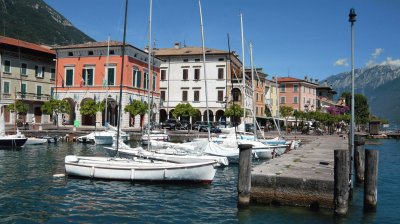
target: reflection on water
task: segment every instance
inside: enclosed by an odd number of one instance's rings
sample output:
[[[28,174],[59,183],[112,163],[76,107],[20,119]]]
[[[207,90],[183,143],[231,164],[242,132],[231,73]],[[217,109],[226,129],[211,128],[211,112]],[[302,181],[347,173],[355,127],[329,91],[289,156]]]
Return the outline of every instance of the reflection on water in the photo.
[[[398,223],[400,220],[396,215],[399,208],[397,201],[393,199],[394,195],[398,195],[400,181],[399,168],[400,152],[397,148],[399,141],[389,140],[382,145],[366,146],[380,149],[379,180],[378,191],[379,197],[377,213],[363,213],[363,204],[362,186],[357,186],[353,202],[347,217],[333,217],[331,210],[313,211],[303,208],[264,206],[252,206],[246,209],[237,209],[236,191],[237,167],[233,166],[218,169],[214,182],[210,185],[177,185],[149,184],[113,181],[105,181],[71,178],[53,178],[54,174],[64,173],[64,157],[68,154],[91,156],[102,156],[107,154],[103,147],[99,146],[74,143],[62,143],[37,146],[27,146],[18,151],[0,150],[0,222],[11,223],[43,222],[60,223],[70,222],[103,223],[125,222],[174,223],[188,222],[207,223],[286,223],[290,222],[307,223]]]

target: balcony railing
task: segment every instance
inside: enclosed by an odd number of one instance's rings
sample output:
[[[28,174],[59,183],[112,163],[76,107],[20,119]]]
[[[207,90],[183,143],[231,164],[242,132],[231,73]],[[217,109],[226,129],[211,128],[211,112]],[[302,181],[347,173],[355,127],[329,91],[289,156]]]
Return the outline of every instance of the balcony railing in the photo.
[[[44,101],[42,102],[49,101],[51,96],[49,94],[45,94],[27,93],[17,92],[16,98],[19,100],[39,101]]]

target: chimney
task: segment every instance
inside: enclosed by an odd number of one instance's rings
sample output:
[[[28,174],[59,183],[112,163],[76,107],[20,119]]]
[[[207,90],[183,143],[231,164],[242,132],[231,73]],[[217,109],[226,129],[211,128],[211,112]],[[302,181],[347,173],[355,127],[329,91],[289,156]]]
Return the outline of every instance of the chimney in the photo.
[[[313,82],[313,78],[310,78],[310,82],[312,83]]]
[[[178,42],[177,41],[174,45],[175,50],[176,49],[180,49],[180,43]]]
[[[308,81],[308,77],[306,76],[304,77],[305,81]]]
[[[144,49],[144,50],[147,54],[149,51],[149,47],[147,45]]]

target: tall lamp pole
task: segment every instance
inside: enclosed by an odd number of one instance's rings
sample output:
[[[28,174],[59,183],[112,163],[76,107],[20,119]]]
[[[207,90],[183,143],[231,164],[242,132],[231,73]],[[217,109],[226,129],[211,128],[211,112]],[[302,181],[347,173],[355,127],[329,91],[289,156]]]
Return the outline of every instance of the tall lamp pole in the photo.
[[[353,168],[354,154],[354,142],[355,122],[355,110],[354,89],[354,23],[356,20],[356,16],[355,9],[351,7],[349,15],[349,21],[351,24],[351,68],[352,72],[351,95],[351,115],[350,136],[351,155],[350,164],[350,180],[352,180],[353,175],[353,171],[352,166]],[[350,190],[350,192],[352,192],[353,186],[353,181],[351,181]]]

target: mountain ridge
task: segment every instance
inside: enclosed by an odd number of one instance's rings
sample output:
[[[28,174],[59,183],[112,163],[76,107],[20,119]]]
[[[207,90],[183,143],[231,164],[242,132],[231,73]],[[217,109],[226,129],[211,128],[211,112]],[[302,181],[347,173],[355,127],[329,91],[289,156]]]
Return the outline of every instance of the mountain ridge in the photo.
[[[38,44],[49,45],[63,45],[85,43],[85,42],[94,41],[94,39],[90,37],[75,27],[71,22],[42,0],[0,0],[0,19],[1,24],[0,35],[22,40]]]

